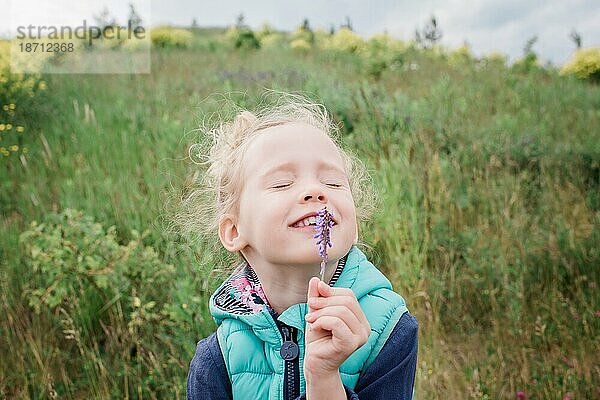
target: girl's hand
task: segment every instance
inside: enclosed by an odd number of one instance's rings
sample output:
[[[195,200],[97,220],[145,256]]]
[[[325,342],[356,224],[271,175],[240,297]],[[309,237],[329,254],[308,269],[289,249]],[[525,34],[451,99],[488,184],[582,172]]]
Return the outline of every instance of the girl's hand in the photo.
[[[327,375],[338,374],[338,368],[351,354],[368,340],[370,333],[370,326],[352,290],[348,288],[333,288],[314,276],[309,282],[308,295],[309,312],[306,316],[306,321],[312,323],[306,331],[305,339],[306,345],[304,364],[305,375]]]

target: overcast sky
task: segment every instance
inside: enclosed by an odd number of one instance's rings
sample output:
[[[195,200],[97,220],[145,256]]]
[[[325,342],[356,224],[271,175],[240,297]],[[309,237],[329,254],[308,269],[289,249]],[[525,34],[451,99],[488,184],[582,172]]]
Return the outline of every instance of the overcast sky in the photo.
[[[406,40],[413,39],[415,30],[422,27],[433,14],[443,34],[442,43],[450,47],[458,47],[466,41],[477,56],[494,51],[505,53],[513,60],[521,56],[525,42],[534,35],[539,38],[533,48],[544,62],[548,61],[560,65],[569,58],[575,47],[568,34],[574,29],[581,35],[584,47],[600,47],[600,0],[481,0],[477,1],[459,0],[404,0],[400,1],[384,0],[219,0],[215,1],[189,0],[132,0],[144,20],[154,26],[160,24],[189,25],[194,17],[200,26],[226,26],[234,23],[238,14],[243,13],[248,24],[256,29],[266,21],[278,29],[291,30],[298,26],[304,18],[308,18],[312,27],[328,29],[332,26],[337,28],[349,18],[355,31],[366,37],[386,30],[390,35]],[[6,35],[20,25],[80,25],[83,19],[93,24],[93,17],[106,5],[120,24],[125,22],[128,11],[128,1],[116,0],[95,1],[87,0],[0,0],[0,10],[11,9],[10,13],[2,12],[0,16],[0,34]]]

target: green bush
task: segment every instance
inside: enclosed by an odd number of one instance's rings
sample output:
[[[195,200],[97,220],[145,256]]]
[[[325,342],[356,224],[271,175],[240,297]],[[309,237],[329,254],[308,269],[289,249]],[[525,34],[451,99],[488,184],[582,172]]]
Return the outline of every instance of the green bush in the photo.
[[[386,34],[379,34],[371,37],[364,46],[359,47],[359,53],[366,62],[367,72],[368,76],[379,79],[386,69],[397,69],[404,63],[407,47],[404,42],[395,39]]]
[[[541,69],[540,63],[536,54],[532,52],[530,52],[523,57],[519,59],[514,63],[512,67],[513,71],[524,74],[532,72]]]
[[[235,26],[228,29],[225,33],[225,40],[229,42],[234,48],[239,49],[257,49],[261,47],[260,41],[255,34],[250,28],[245,27],[235,27]]]
[[[151,246],[143,246],[142,241],[147,232],[141,235],[136,231],[132,232],[134,239],[125,245],[119,244],[114,225],[107,230],[80,211],[69,209],[60,214],[50,214],[46,222],[39,224],[35,221],[31,223],[30,228],[19,236],[24,249],[25,261],[35,278],[25,292],[30,304],[39,314],[40,307],[46,306],[53,310],[60,306],[69,308],[85,295],[98,296],[103,302],[108,302],[118,294],[134,295],[146,301],[164,299],[164,291],[158,289],[169,282],[173,272],[173,265],[163,265],[156,252]]]
[[[38,317],[54,325],[57,333],[62,332],[66,341],[56,340],[60,347],[74,342],[80,356],[67,361],[73,368],[81,370],[88,382],[107,382],[96,374],[105,364],[114,369],[115,376],[124,373],[131,368],[137,368],[141,374],[132,380],[138,379],[144,383],[143,393],[167,391],[166,383],[155,380],[151,376],[156,367],[152,357],[165,351],[158,338],[166,336],[186,319],[176,313],[177,307],[169,303],[175,270],[172,265],[164,264],[153,247],[144,245],[143,240],[150,232],[131,231],[133,240],[120,244],[114,225],[107,229],[80,211],[68,209],[59,214],[51,213],[43,223],[31,222],[29,229],[20,234],[19,241],[23,251],[23,261],[31,277],[23,288],[24,296]],[[98,397],[123,395],[129,388],[107,385],[93,389]]]

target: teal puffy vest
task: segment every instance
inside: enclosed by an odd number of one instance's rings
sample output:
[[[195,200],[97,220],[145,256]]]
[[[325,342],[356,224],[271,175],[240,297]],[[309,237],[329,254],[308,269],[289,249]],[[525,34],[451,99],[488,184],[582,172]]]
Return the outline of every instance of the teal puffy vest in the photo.
[[[218,340],[232,386],[232,392],[234,400],[259,399],[279,400],[283,398],[284,373],[285,363],[279,351],[283,343],[283,338],[271,314],[266,310],[241,316],[216,304],[215,296],[225,284],[225,281],[210,298],[210,311],[218,327],[217,332]],[[340,275],[332,287],[344,287],[352,289],[371,327],[371,334],[367,342],[353,353],[339,368],[342,382],[350,388],[354,389],[359,378],[377,356],[403,314],[408,311],[404,299],[392,290],[392,286],[388,279],[376,268],[356,246],[352,246],[347,256],[346,262]],[[305,314],[307,313],[307,303],[302,303],[289,306],[277,319],[285,324],[298,329],[297,339],[299,348],[300,382],[300,393],[304,392],[306,383],[303,375]]]

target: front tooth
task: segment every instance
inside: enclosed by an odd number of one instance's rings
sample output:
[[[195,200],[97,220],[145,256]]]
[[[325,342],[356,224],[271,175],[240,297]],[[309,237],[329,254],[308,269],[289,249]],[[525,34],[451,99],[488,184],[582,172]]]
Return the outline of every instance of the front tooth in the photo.
[[[312,216],[308,218],[305,221],[305,222],[307,225],[312,223],[315,224],[316,224],[316,217],[314,216]]]

